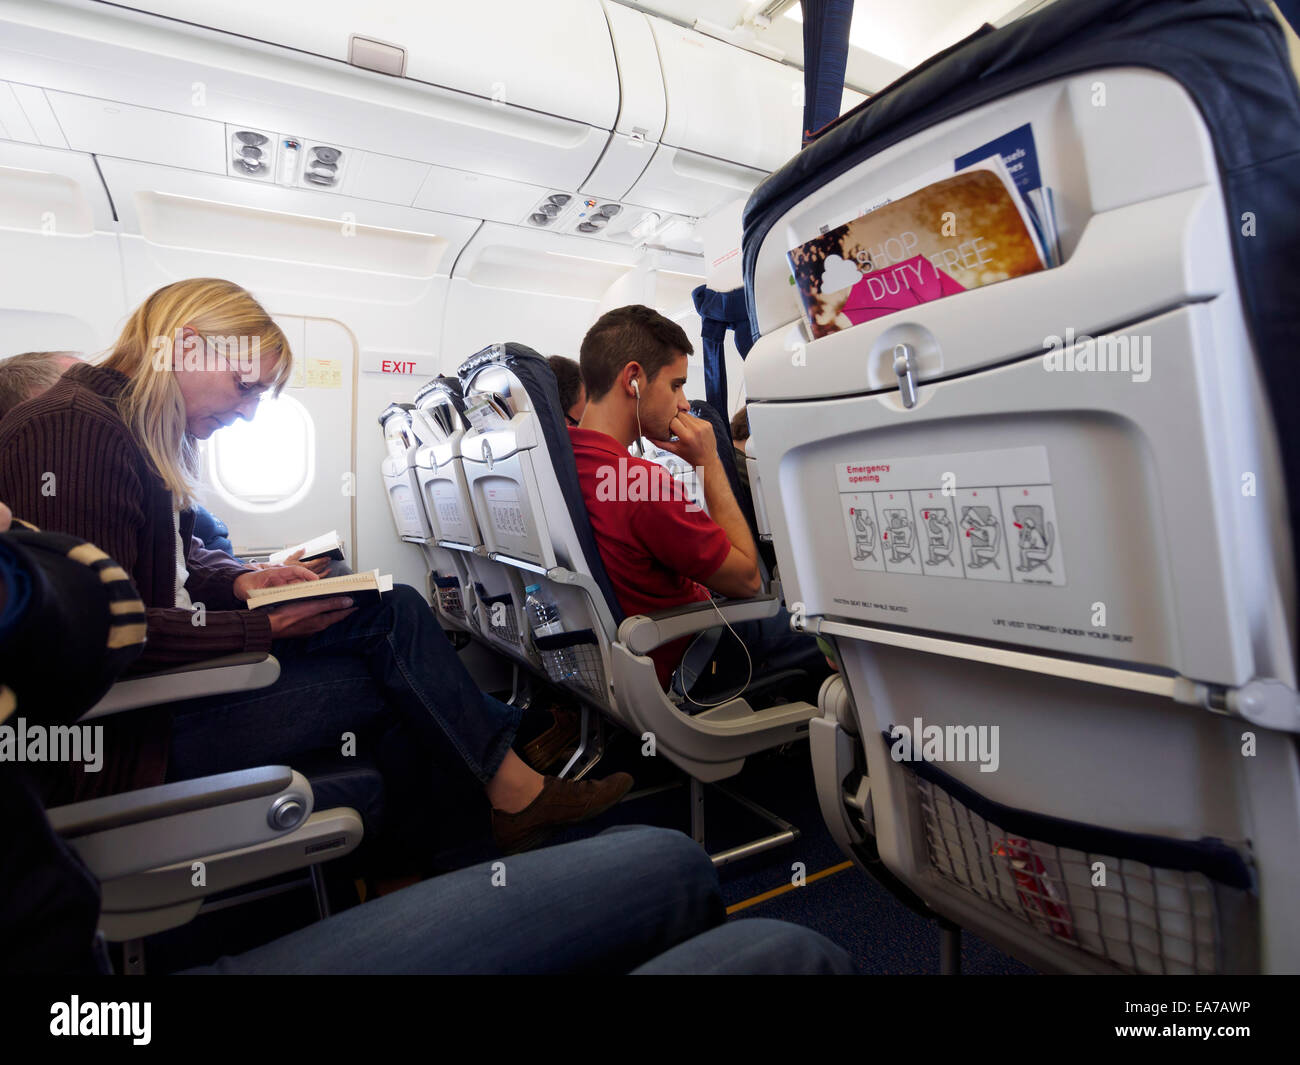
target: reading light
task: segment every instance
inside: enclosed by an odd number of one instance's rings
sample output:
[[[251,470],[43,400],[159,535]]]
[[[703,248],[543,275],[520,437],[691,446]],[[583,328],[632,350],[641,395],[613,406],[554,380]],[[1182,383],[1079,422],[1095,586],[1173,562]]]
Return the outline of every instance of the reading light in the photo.
[[[284,184],[291,184],[294,180],[300,146],[299,142],[291,138],[283,138],[281,144],[279,172],[279,181]]]
[[[662,216],[656,212],[648,212],[629,229],[630,235],[637,239],[641,239],[650,236],[662,222]]]
[[[244,145],[254,147],[259,147],[267,142],[268,138],[261,134],[250,131],[240,131],[236,133],[236,138]]]

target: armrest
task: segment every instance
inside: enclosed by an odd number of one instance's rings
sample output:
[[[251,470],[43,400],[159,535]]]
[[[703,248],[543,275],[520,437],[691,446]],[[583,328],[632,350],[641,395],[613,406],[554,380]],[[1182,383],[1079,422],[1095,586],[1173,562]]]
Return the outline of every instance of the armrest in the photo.
[[[719,613],[729,623],[775,616],[781,607],[780,594],[716,604],[709,602],[692,604],[669,611],[658,612],[652,615],[638,615],[627,618],[619,628],[618,638],[633,654],[642,655],[673,640],[705,630],[719,624]]]
[[[82,722],[132,709],[238,691],[252,690],[269,686],[278,680],[280,669],[278,661],[270,655],[252,654],[239,654],[205,660],[118,681],[101,700],[81,718]]]
[[[291,832],[311,815],[314,799],[309,782],[300,774],[285,766],[266,766],[148,788],[50,809],[46,813],[52,827],[64,838],[100,880],[108,880],[181,861],[210,856],[263,842]]]

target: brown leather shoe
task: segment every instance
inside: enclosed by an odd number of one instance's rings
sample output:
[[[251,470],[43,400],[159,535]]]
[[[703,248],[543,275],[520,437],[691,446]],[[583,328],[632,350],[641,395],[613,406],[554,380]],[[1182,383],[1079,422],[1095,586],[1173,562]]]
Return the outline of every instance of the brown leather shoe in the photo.
[[[542,772],[557,762],[563,753],[575,749],[579,741],[580,719],[578,712],[570,710],[554,709],[553,713],[554,723],[550,728],[525,746],[520,757],[533,769]]]
[[[492,810],[492,824],[494,839],[503,853],[512,854],[536,847],[555,829],[596,817],[617,803],[632,787],[633,779],[629,774],[620,772],[600,780],[569,781],[550,776],[545,776],[541,793],[525,809],[513,814]]]

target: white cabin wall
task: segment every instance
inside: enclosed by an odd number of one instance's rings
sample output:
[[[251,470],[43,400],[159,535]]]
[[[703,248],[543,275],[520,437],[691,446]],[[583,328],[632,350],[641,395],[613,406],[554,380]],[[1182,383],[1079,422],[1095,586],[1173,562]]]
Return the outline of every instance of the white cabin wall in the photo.
[[[89,155],[0,140],[0,358],[28,350],[74,350],[90,356],[103,351],[115,338],[126,310],[116,238],[110,231],[113,225],[110,204]]]
[[[577,360],[581,339],[596,317],[598,300],[481,286],[457,277],[450,285],[440,349],[441,373],[452,375],[469,356],[494,343],[513,341],[527,345],[545,356],[560,354]]]

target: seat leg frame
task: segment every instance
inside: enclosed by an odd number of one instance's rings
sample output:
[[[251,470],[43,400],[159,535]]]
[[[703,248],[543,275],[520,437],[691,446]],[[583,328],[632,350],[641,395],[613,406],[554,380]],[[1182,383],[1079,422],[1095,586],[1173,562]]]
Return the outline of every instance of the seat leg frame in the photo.
[[[714,867],[720,868],[731,863],[793,842],[802,836],[800,829],[753,801],[720,784],[713,784],[715,791],[726,796],[778,830],[727,850],[709,854]],[[706,849],[705,796],[704,783],[692,777],[690,781],[691,833],[694,840]]]

